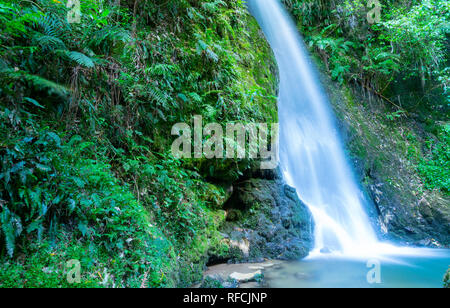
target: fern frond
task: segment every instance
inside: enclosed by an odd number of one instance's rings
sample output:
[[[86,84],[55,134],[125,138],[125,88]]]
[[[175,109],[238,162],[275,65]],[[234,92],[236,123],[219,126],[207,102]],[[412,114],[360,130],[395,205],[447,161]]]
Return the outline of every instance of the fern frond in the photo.
[[[62,20],[59,18],[51,14],[46,14],[40,18],[37,22],[38,27],[42,30],[44,34],[49,36],[56,37],[66,39],[71,30],[70,25],[67,21]]]
[[[15,215],[9,211],[9,210],[6,206],[0,214],[0,218],[1,228],[2,229],[8,254],[11,258],[13,256],[15,248],[15,242],[17,237],[22,233],[23,229],[22,224],[20,218]]]
[[[95,65],[92,59],[84,54],[79,52],[74,51],[62,50],[58,50],[55,52],[59,55],[60,55],[64,56],[82,66],[89,68],[93,68]]]
[[[189,7],[191,8],[187,8],[187,16],[192,20],[201,19],[199,20],[204,20],[205,18],[205,17],[197,11],[194,7]]]
[[[43,14],[39,11],[26,10],[22,9],[14,4],[0,3],[0,28],[2,28],[2,33],[6,33],[14,37],[19,37],[28,34],[29,28],[26,26],[30,24],[36,25],[36,21],[42,18]]]
[[[207,58],[208,58],[214,62],[216,62],[216,64],[219,60],[219,56],[213,51],[209,48],[208,47],[205,51]]]
[[[11,69],[5,69],[0,71],[0,80],[4,79],[8,81],[15,80],[20,80],[31,83],[36,89],[41,90],[46,90],[50,94],[55,94],[61,96],[65,96],[70,92],[66,87],[51,81],[40,76],[30,74],[27,72],[18,70],[18,71]]]
[[[217,0],[213,2],[206,2],[202,4],[202,8],[206,11],[210,13],[214,13],[218,11],[222,5],[226,7],[228,5],[223,1],[221,0]]]
[[[93,33],[91,37],[88,45],[95,46],[99,46],[106,42],[111,43],[117,41],[121,41],[127,43],[131,41],[132,37],[130,32],[120,27],[114,26],[109,26],[97,31]]]
[[[190,94],[189,92],[189,97],[196,103],[198,104],[203,102],[201,101],[203,101],[201,96],[198,93],[192,92]]]
[[[56,49],[66,49],[66,46],[64,42],[60,39],[54,36],[47,35],[43,35],[39,33],[34,36],[34,43],[42,48],[43,51],[52,51]]]
[[[171,75],[180,71],[180,67],[178,65],[174,64],[173,65],[167,64],[156,64],[146,70],[147,73],[154,76],[162,76],[165,78],[170,77]]]
[[[160,106],[164,106],[167,104],[168,100],[168,98],[165,92],[161,91],[159,88],[155,87],[151,87],[149,90],[149,96]]]

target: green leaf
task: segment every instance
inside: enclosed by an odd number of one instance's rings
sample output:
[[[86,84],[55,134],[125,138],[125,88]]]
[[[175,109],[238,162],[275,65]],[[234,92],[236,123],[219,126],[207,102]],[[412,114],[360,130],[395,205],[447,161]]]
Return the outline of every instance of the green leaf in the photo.
[[[87,225],[82,222],[79,222],[78,227],[78,228],[84,237],[87,234],[88,230],[88,229]]]
[[[31,98],[27,97],[24,97],[24,100],[40,108],[45,109],[45,107],[40,104],[35,100]]]
[[[62,50],[56,50],[56,54],[62,55],[82,66],[89,68],[91,68],[95,67],[95,65],[92,59],[84,54],[76,51],[72,51]]]

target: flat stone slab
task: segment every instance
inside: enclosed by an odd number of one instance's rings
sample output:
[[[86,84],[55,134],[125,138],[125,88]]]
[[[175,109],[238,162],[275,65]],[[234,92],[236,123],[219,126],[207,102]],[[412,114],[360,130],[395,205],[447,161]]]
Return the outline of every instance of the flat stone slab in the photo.
[[[254,270],[263,270],[264,268],[264,266],[248,266],[249,269]]]
[[[243,273],[233,272],[229,277],[236,280],[240,282],[246,282],[251,281],[256,279],[256,277],[262,275],[261,269],[252,273]]]
[[[258,274],[260,275],[270,268],[275,268],[280,267],[283,261],[267,260],[263,262],[253,263],[223,264],[220,264],[209,266],[207,270],[204,274],[204,277],[211,276],[213,277],[217,275],[221,277],[225,281],[230,278],[235,280],[239,282],[239,288],[248,288],[253,287],[259,283],[255,281]],[[237,277],[244,280],[235,279],[235,277]]]
[[[275,263],[264,263],[260,265],[264,267],[264,268],[268,268],[272,267],[276,265]]]

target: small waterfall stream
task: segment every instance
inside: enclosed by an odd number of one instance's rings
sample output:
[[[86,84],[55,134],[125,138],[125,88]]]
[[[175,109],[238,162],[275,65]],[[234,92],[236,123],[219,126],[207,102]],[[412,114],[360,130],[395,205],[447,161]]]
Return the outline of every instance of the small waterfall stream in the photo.
[[[249,0],[248,4],[250,12],[254,15],[262,28],[275,54],[280,74],[279,112],[280,132],[280,163],[287,182],[296,188],[300,198],[308,205],[313,214],[316,226],[315,239],[316,252],[323,249],[351,254],[366,251],[377,245],[378,241],[364,208],[364,199],[345,156],[342,143],[334,121],[330,106],[301,38],[290,18],[277,0]]]

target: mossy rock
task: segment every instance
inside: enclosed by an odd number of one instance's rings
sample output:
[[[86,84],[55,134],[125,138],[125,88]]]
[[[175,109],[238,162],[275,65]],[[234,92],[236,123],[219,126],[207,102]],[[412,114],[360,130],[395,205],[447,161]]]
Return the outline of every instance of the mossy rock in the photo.
[[[306,256],[313,247],[313,222],[311,213],[308,209],[299,199],[295,189],[285,184],[279,176],[272,180],[257,178],[252,178],[236,184],[233,195],[225,206],[230,216],[222,227],[222,232],[227,234],[234,256],[229,258],[235,261],[259,261],[265,258],[288,259],[298,259]]]

